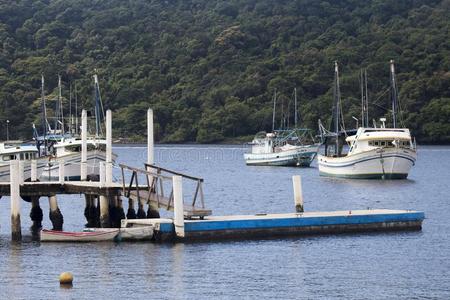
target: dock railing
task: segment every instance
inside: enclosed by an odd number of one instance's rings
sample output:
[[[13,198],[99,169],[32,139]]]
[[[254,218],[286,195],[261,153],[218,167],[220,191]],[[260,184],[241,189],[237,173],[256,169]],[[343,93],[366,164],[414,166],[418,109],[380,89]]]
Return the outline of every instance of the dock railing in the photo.
[[[144,201],[148,203],[153,202],[160,208],[170,211],[174,210],[174,201],[173,176],[179,176],[195,182],[195,190],[191,199],[185,202],[183,199],[184,212],[186,217],[192,217],[194,216],[203,217],[211,214],[211,211],[205,208],[204,198],[202,185],[204,179],[184,174],[164,168],[153,165],[145,165],[146,169],[140,169],[122,164],[118,164],[121,169],[123,195],[128,198],[134,199],[138,201]],[[125,172],[131,172],[131,178],[127,179]],[[144,180],[144,184],[140,183],[140,180]]]

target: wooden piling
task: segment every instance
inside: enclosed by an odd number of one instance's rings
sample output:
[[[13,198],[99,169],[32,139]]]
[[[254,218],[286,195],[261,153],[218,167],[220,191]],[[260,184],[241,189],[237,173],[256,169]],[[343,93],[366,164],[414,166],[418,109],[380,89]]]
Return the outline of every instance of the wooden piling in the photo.
[[[128,203],[128,208],[126,216],[127,219],[136,219],[136,212],[134,207],[134,203],[133,199],[129,198]]]
[[[59,182],[60,184],[64,184],[65,176],[65,165],[64,160],[60,160],[59,163]]]
[[[81,136],[82,142],[81,161],[81,165],[80,176],[82,181],[85,181],[87,178],[87,114],[86,110],[82,110],[82,121]]]
[[[21,234],[20,206],[20,164],[18,160],[11,160],[10,163],[10,189],[11,211],[11,226],[12,240],[18,241],[21,240],[22,235]]]
[[[176,236],[180,238],[184,238],[185,234],[184,225],[184,209],[182,189],[182,177],[177,175],[178,176],[173,176],[173,186],[174,208],[174,223]]]
[[[153,111],[152,109],[148,109],[147,114],[147,163],[150,164],[154,164],[154,144],[153,115]]]
[[[100,225],[102,228],[106,228],[110,227],[109,208],[109,201],[107,197],[102,195],[99,196],[100,216]],[[100,166],[99,170],[100,174],[99,173],[100,181],[99,183],[101,187],[104,187],[106,183],[106,177],[105,162],[100,162]]]
[[[30,213],[30,217],[33,222],[33,224],[31,228],[32,231],[37,231],[42,227],[43,213],[43,212],[40,206],[39,200],[39,196],[34,196],[32,197],[31,198],[31,205],[32,205]]]
[[[56,195],[52,195],[48,197],[49,201],[49,206],[50,210],[49,213],[49,217],[51,221],[53,226],[53,230],[62,230],[63,226],[63,222],[64,222],[62,213],[61,213],[57,203],[57,199]]]
[[[31,163],[31,180],[32,182],[36,182],[37,180],[37,162],[36,160],[32,160]]]
[[[91,195],[85,194],[85,198],[86,204],[84,213],[87,223],[86,222],[86,227],[96,227],[100,226],[99,223],[99,219],[98,210],[96,206],[96,201],[95,196]]]
[[[296,213],[297,212],[299,213],[304,212],[303,199],[302,188],[301,181],[301,177],[298,175],[296,175],[292,177],[293,183],[294,197]]]
[[[112,131],[112,115],[111,110],[107,110],[106,113],[106,180],[107,184],[112,183]]]

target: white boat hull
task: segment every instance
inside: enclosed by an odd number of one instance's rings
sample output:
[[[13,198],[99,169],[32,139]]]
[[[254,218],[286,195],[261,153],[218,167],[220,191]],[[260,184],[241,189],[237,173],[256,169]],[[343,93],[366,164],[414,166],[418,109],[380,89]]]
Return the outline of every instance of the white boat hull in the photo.
[[[81,179],[81,153],[73,153],[55,159],[50,161],[49,165],[44,168],[40,175],[39,180],[42,181],[52,181],[59,180],[59,162],[64,160],[64,177],[65,181],[77,181]],[[99,170],[100,162],[104,162],[106,159],[106,152],[102,151],[94,150],[96,151],[88,151],[87,156],[87,174],[91,176],[99,176]],[[117,158],[113,153],[113,161]]]
[[[51,230],[42,230],[40,234],[40,241],[43,242],[94,242],[109,241],[113,241],[119,233],[119,229],[99,229],[94,231],[72,232],[57,231]]]
[[[154,227],[151,225],[144,225],[142,226],[135,226],[127,228],[120,228],[120,230],[119,239],[127,241],[128,240],[151,240],[153,237],[154,231]]]
[[[7,164],[0,165],[0,182],[9,182],[10,180],[10,167],[9,163]],[[39,178],[43,171],[46,167],[48,163],[49,158],[47,157],[37,158],[37,178]],[[25,160],[24,163],[24,178],[23,176],[24,181],[28,181],[31,177],[31,161],[29,160]]]
[[[315,145],[308,146],[299,146],[294,149],[279,152],[271,153],[247,153],[243,155],[247,165],[251,165],[280,166],[309,166],[314,159],[317,154],[319,146]]]
[[[415,163],[417,156],[415,150],[400,148],[388,148],[383,150],[377,149],[342,157],[329,157],[321,155],[318,156],[319,171],[321,176],[366,179],[406,179],[411,168]]]

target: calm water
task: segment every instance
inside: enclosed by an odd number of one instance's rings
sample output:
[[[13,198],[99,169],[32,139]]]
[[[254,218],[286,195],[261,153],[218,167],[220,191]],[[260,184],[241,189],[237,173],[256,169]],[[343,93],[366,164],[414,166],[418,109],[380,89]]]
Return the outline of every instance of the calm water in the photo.
[[[161,146],[156,148],[156,161],[162,165],[205,178],[205,194],[207,206],[217,215],[268,212],[292,212],[294,208],[291,175],[302,174],[306,211],[375,208],[413,209],[426,211],[426,218],[422,232],[362,234],[307,237],[271,240],[189,244],[112,243],[94,244],[43,244],[32,242],[28,228],[32,225],[29,216],[30,204],[22,202],[22,229],[25,241],[19,244],[11,244],[10,239],[9,197],[0,199],[0,299],[78,299],[95,298],[126,299],[153,298],[158,299],[241,298],[315,299],[334,298],[375,299],[450,299],[450,147],[420,147],[419,158],[407,181],[356,181],[321,178],[315,165],[311,168],[245,167],[242,157],[243,149],[239,147],[193,146]],[[86,223],[83,216],[84,200],[80,195],[58,199],[65,220],[64,229],[79,230]],[[118,147],[114,149],[121,162],[139,166],[146,156],[144,147]],[[59,287],[58,276],[62,271],[71,271],[75,277],[73,289],[66,289]],[[44,213],[44,228],[50,228],[47,199],[41,198]]]

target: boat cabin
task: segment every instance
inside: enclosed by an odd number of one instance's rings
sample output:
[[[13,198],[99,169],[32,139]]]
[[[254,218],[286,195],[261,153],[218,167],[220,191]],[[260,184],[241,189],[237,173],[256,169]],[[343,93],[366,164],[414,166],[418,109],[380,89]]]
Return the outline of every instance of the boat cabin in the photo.
[[[395,148],[416,149],[411,137],[409,129],[403,128],[359,128],[356,134],[345,138],[350,148],[349,149],[348,154],[354,154],[380,148]]]
[[[19,160],[33,160],[38,158],[38,151],[36,147],[32,145],[28,145],[9,143],[0,143],[0,164],[5,164],[12,160],[18,159]]]
[[[82,142],[81,138],[71,138],[67,139],[64,139],[54,145],[54,153],[57,157],[61,157],[65,155],[76,153],[80,153],[82,149]],[[102,151],[106,151],[106,140],[102,139],[88,138],[86,142],[87,142],[87,151],[92,151],[97,150]]]
[[[254,154],[273,153],[274,149],[274,139],[275,135],[272,133],[267,133],[263,131],[264,132],[258,132],[255,136],[252,142],[250,143],[252,147],[250,152]]]

